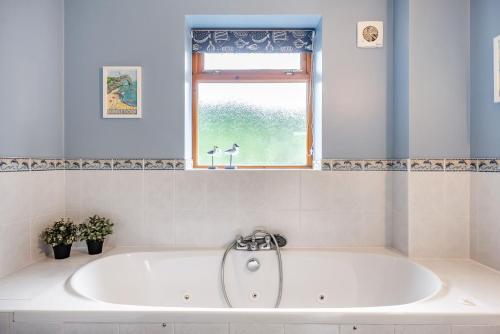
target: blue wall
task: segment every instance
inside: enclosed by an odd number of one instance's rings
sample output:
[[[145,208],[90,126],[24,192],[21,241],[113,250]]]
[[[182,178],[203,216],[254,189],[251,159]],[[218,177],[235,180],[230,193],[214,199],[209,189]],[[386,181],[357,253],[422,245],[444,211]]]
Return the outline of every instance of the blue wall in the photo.
[[[409,89],[410,157],[443,158],[468,157],[470,152],[469,145],[468,85],[469,49],[469,0],[410,0],[409,17],[410,24]]]
[[[281,0],[265,0],[243,1],[219,0],[210,1],[194,0],[175,1],[153,0],[65,0],[65,135],[66,155],[70,157],[184,157],[184,151],[185,25],[185,15],[262,15],[321,15],[323,19],[323,119],[323,156],[339,158],[383,158],[391,155],[392,111],[391,72],[392,40],[389,28],[383,49],[357,49],[356,44],[356,22],[363,20],[382,20],[389,23],[392,10],[392,0],[365,0],[361,1],[341,0],[289,0],[285,3]],[[105,65],[141,65],[143,69],[143,120],[105,120],[101,118],[100,68]]]
[[[470,65],[471,83],[470,87],[471,119],[471,153],[473,157],[500,157],[500,104],[493,104],[493,37],[500,35],[500,21],[499,17],[500,9],[500,1],[496,0],[471,0],[470,37]]]
[[[393,115],[394,133],[393,158],[409,158],[409,0],[396,0],[394,3],[394,79],[394,94]]]
[[[29,156],[56,157],[63,155],[63,21],[64,10],[63,0],[1,0],[0,5],[0,71],[1,75],[0,86],[0,156],[23,157]]]

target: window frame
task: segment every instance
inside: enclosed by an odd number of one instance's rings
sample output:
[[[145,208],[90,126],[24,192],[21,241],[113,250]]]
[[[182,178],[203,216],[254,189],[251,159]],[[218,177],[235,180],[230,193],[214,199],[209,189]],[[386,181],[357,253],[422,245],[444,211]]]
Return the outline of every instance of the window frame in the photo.
[[[204,53],[192,53],[192,60],[192,150],[193,168],[208,168],[208,165],[199,165],[198,160],[198,83],[205,83],[258,82],[275,83],[286,82],[302,82],[307,84],[306,118],[307,126],[307,137],[305,150],[306,156],[306,165],[279,165],[275,166],[267,165],[237,165],[238,169],[312,169],[313,165],[313,108],[312,103],[313,99],[312,74],[313,54],[308,52],[304,52],[300,54],[301,56],[301,69],[292,71],[271,69],[265,70],[204,70]],[[217,168],[223,168],[225,165],[216,165]]]

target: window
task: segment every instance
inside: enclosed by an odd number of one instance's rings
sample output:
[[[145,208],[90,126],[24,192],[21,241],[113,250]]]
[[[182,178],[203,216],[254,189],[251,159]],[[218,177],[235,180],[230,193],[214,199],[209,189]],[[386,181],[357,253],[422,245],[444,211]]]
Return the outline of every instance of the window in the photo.
[[[211,157],[207,153],[217,145],[221,151],[219,155],[214,157],[214,164],[221,167],[228,164],[229,157],[223,153],[235,143],[240,146],[239,153],[232,162],[240,168],[261,168],[312,167],[312,105],[311,88],[312,53],[305,50],[290,52],[229,52],[226,42],[219,52],[193,52],[192,60],[193,76],[192,85],[193,117],[193,166],[203,168],[211,165]],[[195,39],[193,36],[193,50],[200,48],[195,46]],[[281,50],[291,50],[280,45]],[[214,40],[214,35],[208,35]],[[254,35],[252,41],[256,40]]]

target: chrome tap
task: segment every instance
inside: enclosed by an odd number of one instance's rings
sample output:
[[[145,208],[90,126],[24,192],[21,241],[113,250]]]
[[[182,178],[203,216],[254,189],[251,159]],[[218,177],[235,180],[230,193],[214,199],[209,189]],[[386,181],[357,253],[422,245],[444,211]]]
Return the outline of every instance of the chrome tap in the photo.
[[[259,246],[259,250],[270,250],[271,248],[271,236],[269,235],[265,235],[264,239],[264,243],[261,243]]]
[[[237,239],[235,248],[237,249],[235,250],[248,250],[249,248],[248,242],[247,244],[242,236],[240,235]]]
[[[259,245],[256,240],[255,234],[253,234],[251,238],[250,249],[251,251],[255,251],[257,250]]]
[[[238,236],[233,245],[233,247],[237,250],[255,251],[262,250],[271,250],[276,248],[276,242],[279,247],[284,247],[287,243],[286,239],[282,236],[278,234],[271,234],[261,230],[256,230],[251,234],[247,236]]]

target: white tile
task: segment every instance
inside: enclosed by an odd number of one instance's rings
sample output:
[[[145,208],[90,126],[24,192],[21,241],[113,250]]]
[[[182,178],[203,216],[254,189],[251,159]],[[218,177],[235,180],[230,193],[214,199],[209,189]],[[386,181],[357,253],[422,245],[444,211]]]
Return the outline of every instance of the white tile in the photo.
[[[339,325],[319,324],[285,324],[285,334],[339,334]]]
[[[211,171],[206,174],[206,204],[208,209],[215,210],[226,210],[237,207],[238,201],[238,187],[239,171]]]
[[[500,215],[500,210],[498,203],[500,200],[500,173],[476,173],[472,176],[471,187],[471,232],[471,254],[472,258],[495,269],[500,270],[500,257],[497,256],[500,252],[500,245],[497,241],[496,237],[500,232],[500,224],[498,224],[498,218]]]
[[[63,334],[63,329],[61,324],[54,324],[34,323],[30,323],[14,322],[14,329],[13,334]]]
[[[81,176],[84,172],[78,170],[66,171],[65,176],[65,203],[67,215],[79,223],[84,217],[82,217],[81,206],[81,186],[82,188],[81,180]]]
[[[280,324],[256,324],[234,323],[230,323],[230,334],[253,334],[257,333],[262,334],[284,334],[284,325]]]
[[[390,244],[391,238],[389,232],[392,228],[392,217],[384,212],[379,213],[364,213],[362,222],[357,227],[355,234],[356,239],[353,245],[371,246],[378,247],[383,247]]]
[[[331,210],[338,213],[363,212],[366,210],[367,205],[366,198],[368,195],[366,189],[371,187],[363,182],[373,178],[375,174],[371,174],[364,176],[362,172],[336,172],[332,172],[332,180],[329,186],[332,188],[333,196],[330,206]]]
[[[299,246],[303,244],[302,239],[302,234],[300,228],[300,211],[269,211],[265,214],[264,223],[260,223],[260,220],[253,220],[256,229],[259,225],[263,225],[269,232],[283,235],[287,240],[289,247],[294,247]],[[248,229],[244,230],[248,232]]]
[[[11,172],[13,173],[4,172],[0,174],[0,189],[2,189],[2,199],[0,202],[0,225],[8,224],[13,220],[24,220],[29,218],[30,211],[31,187],[30,183],[31,179],[31,173],[25,172]]]
[[[395,329],[393,325],[342,325],[340,330],[340,334],[394,334]]]
[[[149,245],[173,245],[175,240],[174,235],[174,176],[172,171],[144,171],[144,222],[143,227],[145,231],[154,231],[154,233],[149,232],[144,234],[144,242]]]
[[[59,212],[65,212],[65,206],[64,171],[40,171],[38,172],[31,172],[31,216],[39,216],[50,215]]]
[[[206,208],[206,193],[207,189],[206,184],[206,175],[207,171],[174,171],[175,183],[175,188],[174,192],[175,200],[175,210],[202,210]]]
[[[445,209],[447,215],[467,217],[470,216],[470,195],[471,173],[449,172],[451,173],[445,173]]]
[[[333,220],[333,213],[330,211],[323,210],[325,211],[301,211],[300,223],[301,239],[300,244],[303,246],[326,246],[330,245],[335,246],[337,242]]]
[[[445,325],[396,325],[395,328],[395,334],[451,334],[451,330],[449,326]]]
[[[455,191],[467,191],[469,179],[465,174],[455,173],[421,172],[423,173],[411,173],[409,180],[409,190],[408,194],[409,204],[409,215],[410,255],[416,257],[453,258],[467,258],[469,254],[469,218],[468,211],[469,202],[468,195],[452,195],[448,193]],[[462,176],[449,176],[445,174],[459,174]],[[465,208],[455,209],[458,205]]]
[[[174,333],[177,334],[229,334],[229,328],[228,324],[188,324],[176,323],[174,326]]]
[[[119,334],[119,329],[117,324],[110,324],[98,323],[100,324],[92,323],[72,323],[68,324],[64,324],[64,334]]]
[[[236,211],[205,211],[196,210],[192,211],[175,211],[175,244],[179,246],[206,247],[223,247],[237,235],[243,233],[242,229],[236,224]]]
[[[300,210],[300,172],[296,171],[268,171],[265,173],[266,185],[266,208],[273,211],[278,210]]]
[[[363,172],[361,173],[357,172],[360,176],[360,185],[358,190],[363,198],[363,210],[365,213],[376,214],[385,214],[387,209],[390,204],[390,198],[392,194],[392,182],[390,172],[374,171],[375,172]]]
[[[9,225],[0,225],[0,254],[3,254],[0,257],[0,277],[5,276],[31,263],[30,250],[30,240],[29,221],[14,221]]]
[[[127,245],[131,246],[142,245],[146,245],[145,235],[152,232],[144,229],[144,180],[142,171],[130,171],[121,171],[113,172],[111,186],[111,211],[109,218],[115,223],[114,230],[115,232],[110,241],[114,241],[119,245]]]
[[[0,313],[0,333],[7,334],[11,334],[11,324],[13,323],[12,320],[12,313]]]
[[[119,334],[173,334],[174,332],[173,324],[166,324],[165,325],[157,323],[159,324],[119,324]]]
[[[37,217],[33,217],[30,222],[30,249],[31,259],[35,261],[41,260],[47,257],[47,256],[52,257],[52,248],[39,238],[43,230],[65,214],[58,214],[60,215],[41,216]]]
[[[332,173],[317,171],[303,171],[301,174],[301,210],[329,210],[332,208],[334,189],[332,186],[334,177]]]
[[[363,234],[363,230],[365,226],[364,216],[362,212],[350,212],[340,213],[329,211],[303,211],[301,214],[300,229],[302,237],[302,242],[307,246],[350,246],[371,245],[375,242],[370,235]],[[379,232],[384,233],[384,231]]]
[[[254,211],[265,210],[266,204],[266,175],[264,171],[238,171],[238,210],[245,211]]]
[[[82,219],[90,216],[94,214],[111,218],[113,194],[113,171],[86,170],[81,172],[81,201],[80,206]]]
[[[500,326],[452,326],[452,334],[500,334]]]
[[[408,254],[409,250],[409,241],[408,236],[409,232],[408,209],[408,172],[391,172],[392,184],[392,215],[391,219],[392,233],[391,246],[405,254]]]

